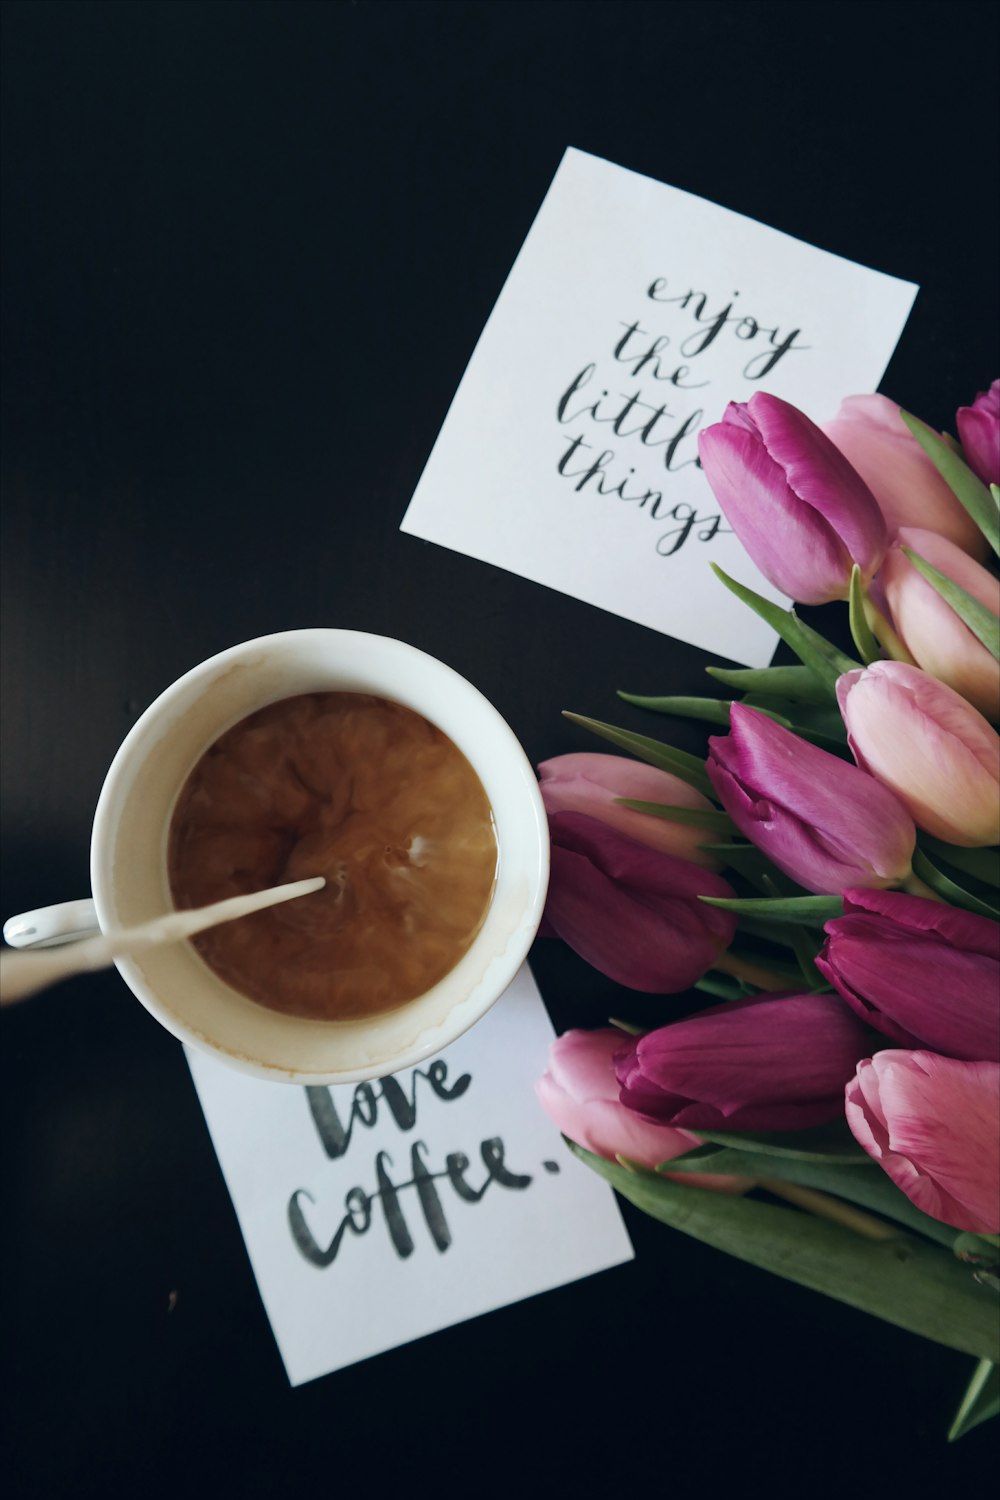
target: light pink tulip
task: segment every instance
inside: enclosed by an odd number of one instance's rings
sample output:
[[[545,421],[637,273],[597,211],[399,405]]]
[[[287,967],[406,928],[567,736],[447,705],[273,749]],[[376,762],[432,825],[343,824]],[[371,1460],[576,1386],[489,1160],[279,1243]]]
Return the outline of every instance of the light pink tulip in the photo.
[[[955,1229],[991,1235],[1000,1231],[1000,1066],[994,1063],[957,1061],[924,1051],[885,1050],[862,1062],[845,1091],[845,1117],[856,1139],[919,1209]]]
[[[978,559],[985,559],[989,551],[984,536],[901,420],[897,403],[882,395],[862,395],[845,398],[834,419],[820,426],[863,478],[874,495],[892,533],[904,526],[924,528],[941,534]]]
[[[852,751],[859,765],[896,794],[919,828],[947,842],[964,847],[980,847],[1000,843],[1000,736],[979,712],[950,687],[907,663],[881,661],[839,677],[836,693]]]
[[[886,557],[879,576],[897,634],[918,665],[937,679],[948,684],[995,723],[1000,717],[1000,666],[989,651],[905,556],[902,547],[910,549],[1000,617],[1000,580],[952,542],[932,531],[903,527]]]
[[[714,870],[720,863],[699,847],[712,837],[705,829],[673,822],[620,806],[616,799],[623,798],[711,811],[713,805],[707,798],[674,775],[632,759],[614,755],[584,752],[556,756],[537,767],[542,797],[548,814],[570,811],[583,813],[595,818],[644,845]]]
[[[701,1139],[687,1131],[648,1122],[620,1103],[613,1057],[630,1043],[629,1037],[612,1027],[591,1031],[573,1029],[556,1038],[550,1046],[548,1068],[535,1085],[536,1094],[547,1115],[566,1136],[594,1154],[613,1161],[618,1154],[650,1169],[701,1145]],[[753,1184],[742,1178],[683,1173],[674,1175],[677,1181],[728,1192],[743,1192]]]

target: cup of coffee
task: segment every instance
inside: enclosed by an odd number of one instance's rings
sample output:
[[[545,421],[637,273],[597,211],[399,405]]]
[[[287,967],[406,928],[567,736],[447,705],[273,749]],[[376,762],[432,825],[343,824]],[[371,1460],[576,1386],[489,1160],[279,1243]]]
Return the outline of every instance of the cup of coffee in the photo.
[[[114,759],[98,800],[91,842],[92,900],[43,909],[5,923],[4,936],[21,947],[139,926],[175,907],[192,907],[311,875],[324,876],[323,890],[212,929],[195,940],[156,947],[115,962],[130,989],[171,1034],[241,1070],[267,1079],[301,1084],[355,1082],[396,1072],[440,1051],[477,1021],[503,993],[525,958],[540,922],[548,878],[548,826],[533,770],[511,729],[481,693],[452,669],[402,641],[347,630],[313,629],[279,633],[236,646],[195,667],[166,690],[136,722]]]

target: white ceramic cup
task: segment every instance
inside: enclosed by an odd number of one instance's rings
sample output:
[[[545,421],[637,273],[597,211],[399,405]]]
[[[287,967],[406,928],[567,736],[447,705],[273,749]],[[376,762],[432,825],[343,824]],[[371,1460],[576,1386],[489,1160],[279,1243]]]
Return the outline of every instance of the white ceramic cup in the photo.
[[[314,1021],[278,1013],[247,999],[216,976],[189,942],[172,943],[115,963],[129,987],[156,1019],[177,1038],[259,1078],[300,1084],[354,1082],[392,1073],[437,1053],[474,1024],[503,993],[521,965],[537,931],[546,893],[549,857],[546,816],[532,767],[508,725],[477,689],[446,665],[401,641],[347,630],[309,629],[266,636],[231,648],[192,669],[164,692],[137,721],[115,756],[100,794],[90,843],[93,902],[70,902],[9,919],[3,930],[8,941],[24,948],[86,935],[96,925],[105,932],[137,926],[172,909],[166,862],[168,830],[178,794],[198,759],[228,728],[269,703],[301,693],[328,691],[364,692],[387,698],[419,712],[449,736],[475,768],[492,808],[499,851],[496,887],[486,919],[471,946],[451,971],[429,991],[394,1011],[358,1021]]]

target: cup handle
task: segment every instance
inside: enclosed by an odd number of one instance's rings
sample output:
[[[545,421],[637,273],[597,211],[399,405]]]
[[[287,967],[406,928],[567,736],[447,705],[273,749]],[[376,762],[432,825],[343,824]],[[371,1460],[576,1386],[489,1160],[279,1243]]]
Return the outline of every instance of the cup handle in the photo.
[[[3,924],[3,940],[14,948],[39,948],[71,943],[100,931],[93,900],[89,898],[47,906],[11,917]]]

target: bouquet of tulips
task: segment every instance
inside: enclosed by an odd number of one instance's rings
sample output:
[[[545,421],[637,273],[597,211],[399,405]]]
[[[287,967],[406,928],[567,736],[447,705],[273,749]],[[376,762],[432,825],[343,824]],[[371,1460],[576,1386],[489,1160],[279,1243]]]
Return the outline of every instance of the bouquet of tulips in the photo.
[[[805,606],[846,601],[852,656],[804,621],[717,570],[722,583],[772,624],[797,661],[760,670],[707,669],[727,696],[699,698],[622,697],[649,710],[718,724],[704,760],[654,738],[569,715],[629,755],[563,754],[539,767],[551,832],[552,874],[543,927],[620,985],[659,995],[699,991],[705,1006],[647,1031],[619,1020],[598,1031],[571,1030],[555,1040],[537,1095],[579,1156],[645,1213],[731,1254],[972,1356],[978,1360],[949,1435],[955,1438],[1000,1409],[1000,848],[1000,586],[996,574],[1000,464],[1000,380],[957,414],[957,438],[941,436],[882,396],[849,398],[825,429],[779,398],[760,392],[700,434],[700,461],[727,520],[762,573],[786,596]]]

